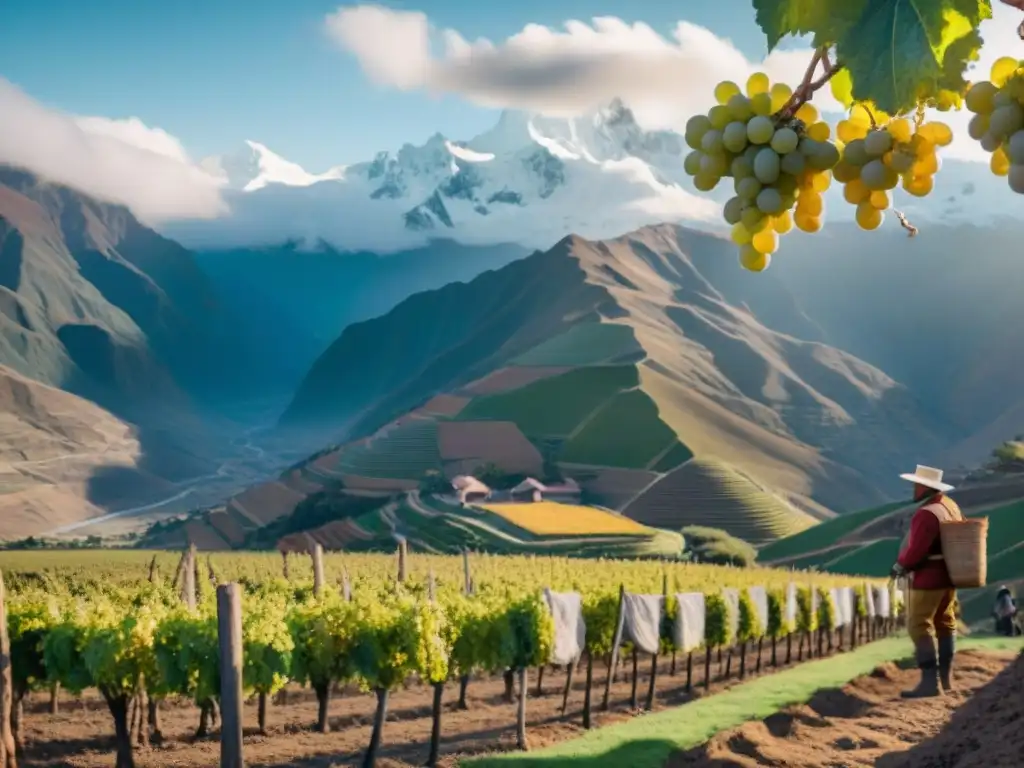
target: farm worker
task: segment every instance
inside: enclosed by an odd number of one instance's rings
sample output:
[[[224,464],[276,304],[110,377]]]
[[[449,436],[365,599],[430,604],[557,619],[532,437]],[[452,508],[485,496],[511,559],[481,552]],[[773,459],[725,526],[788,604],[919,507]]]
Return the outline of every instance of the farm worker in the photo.
[[[921,673],[920,683],[913,689],[901,693],[903,698],[920,698],[940,695],[940,681],[943,690],[950,691],[957,625],[956,606],[956,592],[944,561],[939,531],[941,522],[963,520],[959,506],[945,494],[954,487],[942,482],[943,470],[919,465],[913,474],[901,474],[900,478],[913,484],[913,500],[919,504],[911,519],[910,528],[891,574],[893,578],[907,578],[909,583],[907,614],[908,633],[914,645],[917,663]],[[935,646],[936,634],[938,639],[938,655]]]
[[[1004,586],[998,592],[994,609],[993,614],[995,618],[997,634],[1009,636],[1013,636],[1015,630],[1014,626],[1013,619],[1017,612],[1016,604],[1009,589]]]

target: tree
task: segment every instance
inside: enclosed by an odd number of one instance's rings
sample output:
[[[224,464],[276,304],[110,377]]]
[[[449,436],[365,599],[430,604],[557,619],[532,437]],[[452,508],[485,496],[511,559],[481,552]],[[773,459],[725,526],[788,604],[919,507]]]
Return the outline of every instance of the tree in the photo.
[[[991,67],[990,79],[970,84],[964,74],[983,44],[978,25],[992,15],[991,0],[921,0],[900,8],[900,0],[822,0],[813,3],[790,0],[754,0],[756,22],[764,32],[770,52],[789,36],[811,36],[815,50],[800,84],[771,83],[764,72],[753,73],[743,88],[728,80],[715,88],[716,105],[706,114],[689,119],[684,137],[692,150],[683,164],[698,191],[711,191],[725,176],[734,179],[736,193],[722,209],[745,269],[758,272],[767,268],[782,236],[795,226],[808,233],[822,228],[822,195],[834,179],[844,185],[844,199],[856,208],[856,222],[867,231],[880,227],[897,191],[920,198],[931,193],[940,164],[938,152],[953,140],[952,130],[942,121],[929,121],[926,110],[950,111],[965,108],[974,113],[969,132],[991,156],[991,171],[1007,178],[1012,191],[1024,195],[1024,62],[1003,56]],[[836,126],[836,137],[810,102],[827,83],[849,115]],[[895,218],[912,238],[919,230],[895,207]],[[1024,0],[1000,0],[1008,6],[1024,9]]]

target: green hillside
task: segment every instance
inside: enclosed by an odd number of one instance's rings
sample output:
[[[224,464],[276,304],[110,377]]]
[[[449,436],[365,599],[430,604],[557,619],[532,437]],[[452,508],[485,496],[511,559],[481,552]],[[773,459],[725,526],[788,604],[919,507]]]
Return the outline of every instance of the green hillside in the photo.
[[[624,514],[644,524],[662,528],[679,529],[685,526],[696,525],[718,528],[756,545],[802,530],[812,524],[812,518],[797,510],[731,468],[725,463],[716,459],[696,458],[686,463],[657,482],[624,510]]]
[[[676,434],[660,419],[655,402],[643,391],[632,390],[616,395],[597,413],[565,444],[561,460],[570,463],[641,469],[678,442]]]
[[[564,332],[540,344],[512,361],[513,365],[526,366],[587,366],[642,358],[644,351],[637,342],[632,328],[625,324],[588,322],[575,325]]]
[[[524,434],[531,438],[550,437],[566,437],[597,408],[603,405],[620,391],[637,386],[639,379],[635,366],[602,366],[578,368],[561,375],[540,380],[516,390],[475,399],[459,414],[459,421],[498,420],[515,422]]]

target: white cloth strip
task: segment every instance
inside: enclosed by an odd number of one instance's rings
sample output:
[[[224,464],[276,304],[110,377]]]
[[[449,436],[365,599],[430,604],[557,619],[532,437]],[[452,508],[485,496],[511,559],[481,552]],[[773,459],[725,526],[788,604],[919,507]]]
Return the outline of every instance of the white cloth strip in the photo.
[[[705,633],[705,598],[703,593],[677,593],[675,596],[677,604],[677,612],[674,624],[674,645],[680,652],[688,652],[703,645]]]
[[[639,651],[649,654],[657,654],[660,644],[660,627],[664,604],[664,595],[654,595],[625,593],[623,601],[624,636],[634,644]]]
[[[545,589],[544,594],[554,621],[554,641],[549,663],[560,666],[574,664],[578,661],[585,647],[586,627],[582,607],[581,595],[577,592],[558,593]]]

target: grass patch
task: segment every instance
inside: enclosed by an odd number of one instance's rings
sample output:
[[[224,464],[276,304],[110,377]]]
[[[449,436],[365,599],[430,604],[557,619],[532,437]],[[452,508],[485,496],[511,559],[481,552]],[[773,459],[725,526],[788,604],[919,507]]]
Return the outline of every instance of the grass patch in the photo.
[[[659,459],[651,469],[651,471],[662,473],[668,472],[674,469],[693,458],[693,452],[684,444],[678,441],[672,448]]]
[[[869,673],[881,663],[910,657],[911,647],[908,638],[895,636],[831,658],[804,663],[793,669],[769,675],[720,693],[677,707],[594,730],[583,736],[528,755],[517,753],[460,761],[460,765],[482,768],[514,765],[535,768],[620,768],[624,766],[662,766],[673,751],[697,746],[718,732],[736,727],[747,721],[764,718],[785,707],[807,702],[817,690],[840,686],[855,678]],[[1020,647],[1022,643],[1006,638],[965,638],[960,645],[960,649],[973,648],[1008,650]]]
[[[594,365],[632,355],[642,355],[643,351],[629,326],[620,324],[592,322],[579,324],[533,348],[512,361],[513,366],[581,366]]]
[[[619,392],[637,385],[638,375],[635,366],[597,366],[579,368],[554,377],[546,378],[512,391],[479,398],[470,403],[457,417],[463,421],[486,420],[513,421],[527,437],[567,436],[598,407]]]
[[[588,464],[602,466],[643,469],[676,438],[675,434],[659,417],[655,403],[642,391],[634,390],[617,394],[581,431],[565,444],[560,460],[567,463]]]

